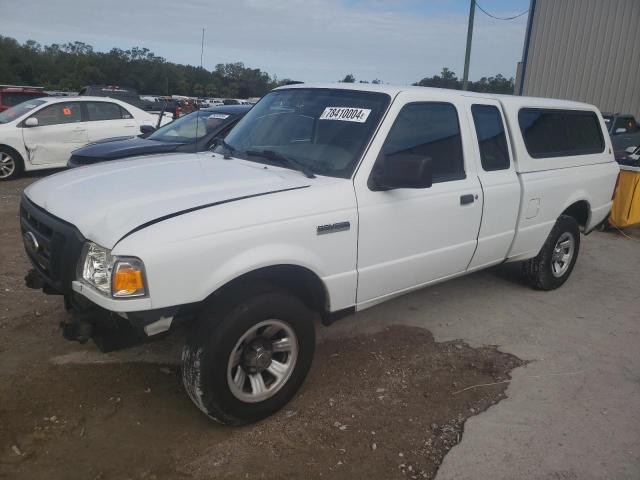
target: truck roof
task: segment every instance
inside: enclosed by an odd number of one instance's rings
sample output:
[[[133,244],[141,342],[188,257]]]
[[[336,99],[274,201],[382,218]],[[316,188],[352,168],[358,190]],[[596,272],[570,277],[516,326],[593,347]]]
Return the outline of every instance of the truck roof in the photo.
[[[489,98],[497,100],[506,106],[507,105],[519,107],[531,106],[555,108],[563,107],[577,109],[585,109],[592,110],[596,108],[592,105],[586,103],[567,100],[562,100],[538,97],[531,97],[511,95],[504,95],[438,88],[431,87],[411,86],[401,86],[382,84],[340,83],[303,83],[279,87],[275,90],[288,89],[301,89],[308,88],[335,89],[376,92],[385,93],[393,97],[402,92],[422,92],[429,91],[435,95],[440,96],[460,96],[476,98]]]

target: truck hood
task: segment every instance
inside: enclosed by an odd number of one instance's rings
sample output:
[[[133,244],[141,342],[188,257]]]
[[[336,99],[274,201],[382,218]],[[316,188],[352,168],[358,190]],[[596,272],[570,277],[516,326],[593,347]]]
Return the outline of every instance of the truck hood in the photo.
[[[160,157],[143,157],[135,161],[120,160],[66,171],[45,178],[29,186],[24,193],[28,199],[48,212],[78,228],[83,236],[107,248],[113,248],[118,241],[131,232],[170,217],[202,208],[213,207],[217,204],[309,186],[311,181],[298,172],[274,167],[264,168],[264,165],[239,159],[225,160],[208,152],[197,154],[176,154]]]

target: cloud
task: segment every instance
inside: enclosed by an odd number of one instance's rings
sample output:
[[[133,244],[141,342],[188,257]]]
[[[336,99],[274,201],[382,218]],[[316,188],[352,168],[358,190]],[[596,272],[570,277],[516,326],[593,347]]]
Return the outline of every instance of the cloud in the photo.
[[[99,50],[137,46],[146,47],[171,61],[194,64],[199,64],[201,29],[206,28],[204,62],[208,69],[219,63],[242,61],[248,66],[262,69],[281,78],[292,78],[305,81],[334,81],[351,72],[359,79],[379,78],[390,83],[407,84],[438,72],[444,66],[450,67],[461,77],[467,28],[467,13],[447,6],[448,1],[438,0],[426,7],[415,0],[388,2],[380,0],[343,1],[339,0],[200,0],[110,1],[67,0],[60,2],[25,0],[1,0],[3,5],[3,35],[14,37],[21,41],[32,39],[45,44],[78,40],[92,45]],[[512,77],[522,52],[526,16],[514,22],[497,22],[477,14],[475,25],[470,77],[474,79],[499,73]]]

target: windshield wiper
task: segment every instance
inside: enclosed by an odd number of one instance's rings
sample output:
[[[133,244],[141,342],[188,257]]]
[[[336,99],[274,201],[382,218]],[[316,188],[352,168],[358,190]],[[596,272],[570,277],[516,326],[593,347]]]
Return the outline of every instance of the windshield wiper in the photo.
[[[301,172],[308,178],[315,178],[313,171],[307,166],[295,159],[278,152],[271,150],[247,150],[244,154],[251,156],[258,156],[283,164],[290,168]]]

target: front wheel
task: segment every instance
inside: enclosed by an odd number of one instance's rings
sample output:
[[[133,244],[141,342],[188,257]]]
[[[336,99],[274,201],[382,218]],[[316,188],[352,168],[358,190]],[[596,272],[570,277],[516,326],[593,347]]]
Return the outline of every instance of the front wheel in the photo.
[[[222,302],[214,302],[205,308],[184,346],[182,358],[182,377],[184,386],[193,402],[208,416],[222,423],[236,425],[251,423],[271,415],[280,409],[293,397],[304,381],[311,364],[315,347],[315,332],[312,314],[298,298],[288,292],[272,287],[258,287],[239,295],[234,295]]]
[[[534,287],[543,290],[551,290],[560,287],[568,278],[572,272],[579,252],[580,240],[580,233],[578,224],[572,216],[561,215],[556,222],[540,252],[537,256],[523,263],[523,272]]]
[[[15,179],[21,175],[24,169],[24,163],[20,155],[12,149],[0,146],[0,181]]]

